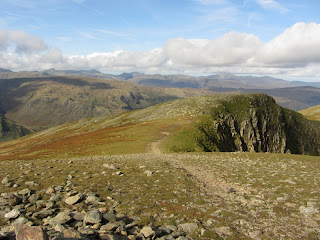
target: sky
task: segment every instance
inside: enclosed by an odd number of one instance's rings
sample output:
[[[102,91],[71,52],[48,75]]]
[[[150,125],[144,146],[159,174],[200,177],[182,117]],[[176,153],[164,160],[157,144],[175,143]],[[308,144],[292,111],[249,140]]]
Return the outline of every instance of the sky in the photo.
[[[147,0],[0,0],[0,68],[10,69],[16,71],[22,70],[71,69],[79,70],[96,69],[105,73],[117,73],[138,71],[148,73],[202,75],[209,75],[221,72],[227,72],[240,75],[267,75],[288,80],[313,81],[320,81],[320,0]]]

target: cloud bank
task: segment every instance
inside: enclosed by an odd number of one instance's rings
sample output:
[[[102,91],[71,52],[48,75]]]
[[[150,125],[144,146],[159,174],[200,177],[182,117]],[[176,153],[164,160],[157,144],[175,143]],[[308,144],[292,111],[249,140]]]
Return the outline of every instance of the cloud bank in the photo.
[[[98,52],[86,55],[79,55],[69,56],[64,54],[58,49],[48,48],[43,40],[30,34],[20,31],[0,31],[0,67],[16,70],[24,69],[29,70],[42,70],[54,67],[58,69],[95,69],[106,72],[139,71],[151,73],[162,73],[211,74],[215,72],[224,71],[241,74],[287,75],[293,77],[320,77],[320,24],[299,22],[290,27],[270,41],[265,43],[253,34],[241,33],[233,31],[223,35],[216,39],[184,39],[180,38],[167,40],[161,47],[146,51],[129,51],[123,50],[111,52]]]

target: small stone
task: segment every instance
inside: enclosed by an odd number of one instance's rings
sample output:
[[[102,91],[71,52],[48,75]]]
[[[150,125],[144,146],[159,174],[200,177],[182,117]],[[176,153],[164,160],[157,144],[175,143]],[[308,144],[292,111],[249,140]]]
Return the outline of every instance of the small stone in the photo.
[[[65,238],[81,238],[81,236],[80,232],[76,231],[78,230],[72,229],[65,229],[63,232]]]
[[[147,238],[151,237],[155,235],[155,231],[152,230],[154,229],[150,228],[152,227],[146,226],[141,229],[141,233]]]
[[[54,192],[54,188],[53,187],[49,187],[49,189],[48,187],[45,193],[49,195],[50,195]]]
[[[149,170],[146,170],[144,173],[148,176],[152,176],[153,174],[153,172]]]
[[[222,226],[224,227],[214,228],[214,229],[217,234],[222,237],[224,236],[228,236],[232,235],[232,233],[230,227]]]
[[[87,223],[95,224],[96,223],[100,223],[102,219],[102,215],[99,211],[98,209],[96,209],[89,211],[84,217],[84,222]]]
[[[318,213],[319,211],[315,208],[313,207],[315,206],[310,206],[304,207],[306,206],[303,206],[299,207],[299,209],[300,213],[305,214],[309,214]]]
[[[107,224],[106,224],[102,226],[101,227],[99,231],[99,233],[104,233],[112,231],[114,231],[120,226],[119,223],[109,223]]]
[[[10,181],[7,175],[6,177],[4,177],[1,182],[1,183],[5,185],[11,182],[11,179]]]
[[[113,174],[113,175],[124,176],[124,173],[120,171],[118,171]]]
[[[31,194],[31,190],[28,188],[26,188],[21,190],[17,193],[20,195],[25,196],[30,196]]]
[[[85,201],[86,204],[98,204],[98,203],[100,200],[98,197],[90,195],[90,196],[87,197]]]
[[[48,221],[49,224],[53,226],[53,225],[60,224],[64,224],[71,220],[71,217],[70,217],[68,212],[59,212],[56,216]]]
[[[26,184],[24,185],[31,186],[37,186],[38,184],[33,181],[28,181],[24,183]]]
[[[185,224],[180,224],[178,225],[178,229],[182,231],[187,233],[191,233],[195,232],[198,228],[198,225],[195,223],[183,223]]]
[[[24,217],[20,217],[16,219],[13,223],[13,225],[20,225],[24,224],[28,222],[28,221],[29,220]]]
[[[82,196],[81,194],[77,194],[77,195],[69,197],[65,199],[65,203],[69,205],[73,205],[79,202],[82,197]]]
[[[103,164],[103,167],[114,170],[116,170],[120,168],[115,166],[116,165],[108,164]]]
[[[16,209],[13,209],[13,210],[9,212],[6,214],[5,213],[5,218],[10,219],[15,219],[16,218],[20,215],[20,211]]]
[[[110,222],[115,222],[116,220],[116,215],[112,213],[104,213],[103,216],[104,219]]]
[[[53,229],[58,232],[63,232],[66,228],[62,225],[59,223],[55,225],[54,224]]]

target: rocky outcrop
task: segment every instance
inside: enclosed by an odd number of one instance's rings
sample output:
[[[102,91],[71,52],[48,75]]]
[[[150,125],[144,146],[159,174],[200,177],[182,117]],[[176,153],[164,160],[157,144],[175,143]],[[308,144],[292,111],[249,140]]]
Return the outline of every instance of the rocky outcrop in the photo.
[[[316,155],[320,155],[320,124],[309,121],[300,114],[290,110],[278,106],[272,98],[263,94],[251,94],[253,95],[235,96],[230,100],[221,102],[221,105],[213,109],[210,116],[203,120],[197,127],[200,132],[197,141],[204,151],[215,151],[230,152],[234,151],[249,152],[263,152],[303,154]]]
[[[30,133],[31,133],[31,131],[21,126],[16,125],[15,123],[11,121],[0,115],[0,142],[15,139],[24,136]]]

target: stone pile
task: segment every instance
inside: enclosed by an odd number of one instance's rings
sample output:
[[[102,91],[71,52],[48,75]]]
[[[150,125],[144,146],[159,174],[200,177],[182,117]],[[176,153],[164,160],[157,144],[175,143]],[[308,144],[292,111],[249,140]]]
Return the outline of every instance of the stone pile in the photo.
[[[47,189],[37,191],[27,188],[14,192],[0,194],[0,239],[35,240],[45,240],[53,239],[57,240],[78,239],[96,239],[117,240],[128,239],[133,240],[138,239],[189,240],[186,233],[190,232],[186,225],[180,228],[175,226],[142,226],[138,224],[139,217],[131,218],[122,214],[116,213],[114,206],[118,204],[111,199],[104,200],[100,199],[98,195],[92,192],[84,193],[80,193],[74,190],[74,185],[70,179],[64,184],[50,187]],[[2,184],[11,184],[10,179],[4,179]],[[196,230],[197,226],[193,222],[192,227],[192,231]]]

